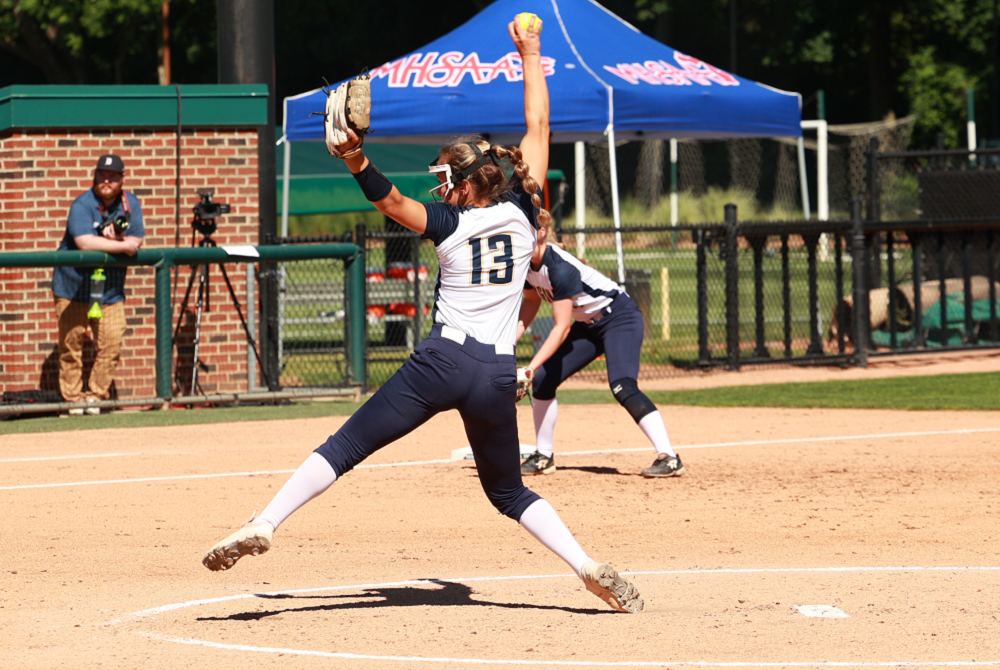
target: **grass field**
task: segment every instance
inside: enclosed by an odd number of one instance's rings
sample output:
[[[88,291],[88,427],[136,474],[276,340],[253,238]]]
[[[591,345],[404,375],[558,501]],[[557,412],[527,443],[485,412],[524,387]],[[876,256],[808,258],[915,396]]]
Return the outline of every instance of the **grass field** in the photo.
[[[677,391],[651,391],[646,394],[658,405],[725,407],[837,408],[899,410],[1000,410],[1000,375],[993,373],[970,373],[861,380],[774,384]],[[25,433],[153,426],[162,426],[306,418],[350,415],[361,405],[346,401],[324,402],[313,401],[273,406],[222,407],[163,411],[119,412],[97,417],[28,417],[0,422],[0,433]],[[615,403],[610,391],[567,390],[559,392],[560,404]]]

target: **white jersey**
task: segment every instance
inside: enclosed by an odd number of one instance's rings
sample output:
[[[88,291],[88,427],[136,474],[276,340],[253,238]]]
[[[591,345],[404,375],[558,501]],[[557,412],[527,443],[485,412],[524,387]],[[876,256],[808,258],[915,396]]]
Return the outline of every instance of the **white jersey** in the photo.
[[[559,300],[572,299],[573,305],[572,315],[575,320],[586,321],[593,319],[621,293],[625,292],[620,285],[584,263],[571,254],[553,245],[549,245],[544,252],[540,267],[530,266],[525,288],[533,288],[542,300],[551,303]]]
[[[515,345],[523,286],[537,238],[529,195],[512,194],[502,202],[481,208],[452,206],[442,203],[427,203],[428,223],[424,238],[434,241],[439,259],[439,270],[435,291],[433,322],[455,327],[483,344]]]

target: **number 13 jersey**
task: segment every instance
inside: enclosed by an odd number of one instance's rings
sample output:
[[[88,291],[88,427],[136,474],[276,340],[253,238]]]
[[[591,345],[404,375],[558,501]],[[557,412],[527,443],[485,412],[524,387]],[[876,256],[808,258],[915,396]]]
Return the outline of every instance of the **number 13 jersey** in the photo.
[[[518,314],[531,255],[537,243],[535,216],[529,194],[510,192],[499,202],[486,207],[461,207],[440,203],[427,203],[427,228],[422,237],[433,241],[439,258],[439,269],[435,291],[433,321],[461,330],[481,343],[515,345]]]

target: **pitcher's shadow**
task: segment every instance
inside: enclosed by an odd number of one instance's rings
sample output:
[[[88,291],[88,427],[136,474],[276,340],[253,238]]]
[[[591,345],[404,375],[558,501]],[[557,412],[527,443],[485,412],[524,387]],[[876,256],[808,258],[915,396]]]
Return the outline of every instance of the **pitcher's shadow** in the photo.
[[[611,475],[617,475],[632,474],[630,473],[624,473],[617,469],[618,468],[603,466],[565,466],[559,465],[557,470],[572,470],[594,474]]]
[[[333,602],[325,604],[283,608],[257,612],[247,612],[215,617],[198,617],[196,621],[252,621],[289,613],[368,609],[391,607],[435,606],[441,607],[470,606],[493,607],[512,609],[530,609],[563,611],[576,614],[616,614],[611,610],[574,608],[551,605],[494,602],[472,599],[473,589],[464,584],[433,579],[428,582],[444,586],[438,589],[410,587],[391,587],[364,589],[362,594],[351,594],[300,596],[288,594],[256,594],[256,597],[268,600],[293,600],[297,602],[317,600],[351,600],[351,602]],[[358,601],[359,598],[381,598],[381,600]]]
[[[561,464],[557,466],[557,471],[576,471],[594,474],[609,475],[628,475],[633,473],[625,473],[613,467],[603,466],[565,466]],[[468,467],[471,476],[476,471],[475,464]],[[530,481],[531,477],[524,477]]]

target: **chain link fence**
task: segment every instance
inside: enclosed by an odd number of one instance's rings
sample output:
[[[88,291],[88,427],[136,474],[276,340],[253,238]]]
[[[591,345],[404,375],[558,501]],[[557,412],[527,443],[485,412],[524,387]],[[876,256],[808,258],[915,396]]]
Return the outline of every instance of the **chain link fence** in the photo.
[[[811,218],[817,210],[818,142],[807,134],[798,153],[798,138],[783,137],[677,141],[676,164],[672,166],[668,139],[618,143],[616,149],[622,221],[646,224],[696,224],[720,222],[723,204],[736,202],[746,220],[802,220],[805,216],[802,188],[804,173]],[[866,189],[866,152],[872,139],[877,139],[883,151],[902,151],[908,148],[916,119],[912,116],[879,122],[828,126],[827,179],[830,219],[848,219],[850,199],[863,197]],[[610,225],[612,213],[610,162],[607,142],[585,143],[585,172],[575,177],[585,188],[587,226]],[[677,196],[676,212],[672,214],[669,196],[675,188]],[[575,218],[575,212],[566,211],[568,218]],[[576,187],[573,178],[567,186]]]
[[[958,348],[992,346],[997,343],[997,303],[1000,254],[996,249],[1000,216],[1000,151],[995,149],[967,150],[896,151],[871,137],[866,153],[866,280],[869,286],[870,351],[877,355],[883,347],[890,352],[928,348]]]
[[[722,224],[698,226],[628,226],[617,232],[614,228],[557,230],[557,237],[572,254],[585,247],[587,263],[617,281],[619,263],[624,267],[623,286],[640,307],[646,321],[641,376],[648,379],[674,376],[694,368],[774,362],[781,363],[844,355],[849,342],[836,339],[835,308],[853,288],[844,264],[846,221],[809,224],[802,222],[735,223],[736,207],[732,208],[733,228]],[[603,379],[603,365],[599,360],[579,374],[588,381]],[[616,234],[621,236],[622,254],[617,253]]]
[[[725,170],[738,189],[721,192],[724,199],[737,192],[754,193],[755,202],[712,205],[713,218],[694,224],[667,225],[662,210],[665,142],[636,143],[634,197],[643,202],[646,219],[630,220],[625,206],[621,230],[598,218],[583,228],[563,226],[561,197],[554,207],[556,240],[568,250],[622,285],[643,311],[646,323],[641,377],[665,378],[692,370],[758,364],[863,364],[867,356],[939,348],[994,346],[998,342],[995,300],[1000,218],[1000,151],[903,152],[912,128],[912,118],[896,122],[837,128],[845,142],[830,154],[831,168],[844,160],[830,197],[845,214],[827,222],[760,218],[762,193],[769,192],[770,215],[800,198],[793,145],[776,140],[679,142],[679,182],[693,196],[710,194],[712,170]],[[431,329],[437,260],[433,244],[389,220],[381,230],[360,227],[353,238],[366,250],[366,384],[377,388],[393,374]],[[338,383],[344,379],[342,267],[305,261],[285,274],[281,385]],[[599,215],[611,198],[597,187],[607,147],[589,144],[588,203]],[[551,308],[544,303],[529,333],[517,345],[518,360],[527,363],[552,327]],[[604,362],[599,359],[579,374],[582,379],[604,380]],[[861,196],[868,209],[862,216]]]
[[[350,385],[350,379],[347,352],[346,324],[347,320],[345,280],[343,264],[331,259],[314,260],[283,263],[278,268],[279,291],[278,306],[278,340],[279,382],[280,387],[336,388]]]

